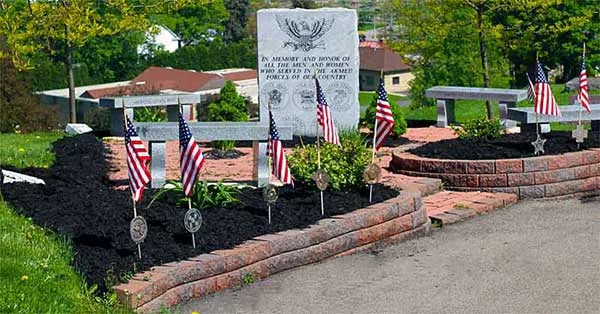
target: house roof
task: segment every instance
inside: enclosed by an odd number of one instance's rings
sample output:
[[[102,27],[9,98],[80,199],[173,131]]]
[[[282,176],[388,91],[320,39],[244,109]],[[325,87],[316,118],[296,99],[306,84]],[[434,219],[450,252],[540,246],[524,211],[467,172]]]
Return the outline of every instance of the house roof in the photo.
[[[383,48],[359,47],[360,59],[360,69],[363,70],[380,71],[383,69],[384,72],[411,70],[411,67],[403,62],[402,61],[400,56],[390,48],[384,46]]]
[[[132,84],[145,84],[155,89],[170,89],[188,92],[194,92],[219,88],[223,87],[224,79],[220,76],[215,74],[177,69],[156,67],[150,67],[144,71],[132,80]]]
[[[115,87],[111,86],[103,88],[89,89],[82,93],[80,97],[96,99],[107,97],[129,95],[160,94],[166,91],[189,92],[189,93],[219,89],[223,87],[226,80],[237,82],[256,79],[257,75],[256,70],[250,69],[228,69],[206,72],[198,72],[191,70],[186,70],[156,67],[150,67],[130,81],[128,85]]]

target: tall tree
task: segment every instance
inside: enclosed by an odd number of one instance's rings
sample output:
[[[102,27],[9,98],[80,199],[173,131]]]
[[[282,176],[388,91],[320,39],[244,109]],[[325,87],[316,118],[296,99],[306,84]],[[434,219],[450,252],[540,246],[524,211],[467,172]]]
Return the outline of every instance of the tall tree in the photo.
[[[246,25],[248,21],[250,5],[250,0],[225,0],[225,5],[229,14],[229,18],[226,24],[224,36],[225,41],[230,42],[236,42],[241,40],[246,37],[245,30]]]
[[[68,76],[70,111],[70,122],[76,122],[76,109],[75,80],[73,70],[73,59],[74,51],[80,48],[93,39],[104,36],[113,36],[121,32],[132,31],[145,31],[148,27],[146,15],[154,10],[175,9],[185,5],[189,0],[175,0],[169,1],[149,0],[140,5],[124,0],[81,0],[59,1],[48,0],[28,1],[0,1],[0,35],[6,36],[8,49],[14,63],[20,69],[30,68],[32,56],[39,52],[44,51],[51,54],[56,52],[56,46],[64,49],[64,61]]]
[[[291,7],[294,8],[313,9],[316,7],[315,2],[314,0],[292,0],[291,3]]]

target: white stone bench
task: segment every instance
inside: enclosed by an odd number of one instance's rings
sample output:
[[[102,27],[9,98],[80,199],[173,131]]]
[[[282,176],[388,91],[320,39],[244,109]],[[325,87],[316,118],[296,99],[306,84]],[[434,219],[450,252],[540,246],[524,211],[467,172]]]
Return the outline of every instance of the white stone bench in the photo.
[[[508,119],[521,123],[521,132],[528,132],[535,131],[536,115],[533,107],[522,107],[520,108],[509,108],[508,113]],[[570,105],[568,106],[560,106],[561,117],[539,114],[537,119],[538,123],[563,122],[574,122],[579,121],[580,105]],[[590,104],[591,112],[590,114],[583,108],[581,116],[583,121],[591,121],[592,131],[600,131],[600,104]]]
[[[268,182],[269,177],[268,164],[268,159],[266,155],[266,149],[269,129],[269,125],[264,122],[190,122],[188,124],[192,133],[197,141],[205,140],[214,141],[218,140],[253,141],[253,179],[256,180],[259,187],[265,186]],[[149,142],[149,152],[152,158],[151,166],[152,188],[160,188],[165,183],[166,177],[166,141],[179,141],[179,127],[178,122],[144,122],[142,123],[133,123],[141,139]],[[278,125],[279,136],[281,140],[292,140],[293,136],[293,127],[290,125]]]
[[[165,106],[166,108],[168,121],[177,122],[179,109],[178,103],[181,102],[183,115],[189,120],[192,112],[192,105],[205,102],[209,98],[205,95],[195,94],[172,94],[170,95],[129,96],[125,97],[101,98],[98,104],[102,107],[108,107],[111,111],[111,134],[114,136],[123,136],[123,103],[125,103],[125,113],[133,122],[133,112],[134,108],[139,108],[157,106]]]
[[[501,122],[507,127],[514,127],[514,122],[507,120],[507,109],[516,107],[516,103],[527,98],[527,90],[508,89],[486,88],[458,87],[456,86],[436,86],[426,90],[425,96],[436,99],[437,105],[437,127],[446,127],[451,123],[456,122],[455,117],[455,99],[474,100],[481,100],[498,101],[500,118]]]

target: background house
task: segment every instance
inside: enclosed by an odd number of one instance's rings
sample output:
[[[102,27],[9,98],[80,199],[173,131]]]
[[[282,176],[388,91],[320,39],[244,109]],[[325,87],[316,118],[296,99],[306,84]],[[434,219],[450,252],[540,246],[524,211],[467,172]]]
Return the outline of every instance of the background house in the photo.
[[[383,71],[385,88],[388,92],[399,93],[406,93],[410,90],[408,84],[415,76],[411,73],[411,67],[403,62],[400,56],[391,49],[380,42],[372,41],[362,41],[359,46],[360,60],[359,85],[361,91],[373,91],[377,89],[382,69]]]

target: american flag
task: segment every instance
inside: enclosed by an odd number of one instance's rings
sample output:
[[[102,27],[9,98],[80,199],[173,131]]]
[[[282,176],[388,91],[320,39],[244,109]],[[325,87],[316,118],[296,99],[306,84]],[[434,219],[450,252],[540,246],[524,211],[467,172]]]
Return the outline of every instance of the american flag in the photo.
[[[126,161],[127,159],[129,183],[133,198],[136,203],[140,201],[146,184],[150,181],[151,175],[148,167],[151,159],[143,143],[136,132],[132,123],[128,117],[126,117],[125,127]]]
[[[537,71],[536,69],[535,102],[534,109],[535,113],[538,113],[555,116],[561,116],[559,108],[552,93],[549,83],[544,73],[540,62],[538,61],[536,65]]]
[[[179,149],[180,157],[180,166],[184,192],[186,196],[190,197],[193,192],[193,188],[196,182],[198,174],[203,165],[205,160],[201,151],[189,129],[189,128],[181,113],[179,113],[179,129],[180,151]]]
[[[281,143],[275,121],[273,118],[272,114],[269,110],[270,125],[269,136],[267,147],[267,155],[272,158],[272,172],[282,183],[287,184],[291,184],[293,187],[293,182],[282,143]]]
[[[375,142],[375,147],[377,151],[383,144],[386,138],[393,130],[395,122],[394,121],[390,104],[389,103],[387,93],[384,88],[384,83],[381,79],[377,93],[377,99],[376,114],[377,126]]]
[[[534,101],[535,97],[534,89],[535,89],[533,84],[530,78],[528,72],[527,74],[528,86],[527,90],[528,94],[527,96],[529,101]]]
[[[322,126],[323,134],[325,141],[338,145],[341,145],[340,142],[337,129],[335,126],[330,110],[319,82],[315,77],[317,93],[317,120],[318,124]]]
[[[582,106],[589,112],[591,112],[588,93],[588,86],[586,69],[585,62],[585,55],[582,55],[582,59],[580,76],[579,83],[579,89],[578,100],[581,105]]]

